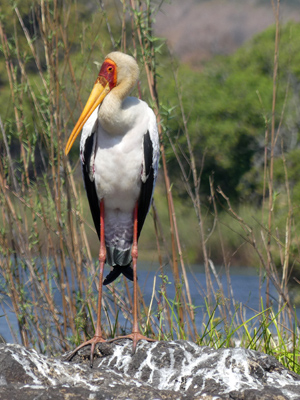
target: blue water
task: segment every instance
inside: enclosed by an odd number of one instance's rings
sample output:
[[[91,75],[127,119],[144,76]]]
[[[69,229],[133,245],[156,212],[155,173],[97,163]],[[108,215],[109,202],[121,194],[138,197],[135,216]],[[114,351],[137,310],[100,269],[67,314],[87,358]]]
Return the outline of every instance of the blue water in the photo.
[[[243,315],[244,320],[250,319],[252,316],[256,315],[261,308],[261,303],[260,296],[262,297],[265,308],[266,298],[266,281],[262,281],[261,292],[259,292],[259,276],[255,269],[244,267],[239,268],[235,267],[230,269],[230,276],[234,302],[232,302],[232,297],[229,290],[227,277],[223,268],[216,268],[218,279],[222,286],[225,300],[233,315],[235,311],[234,305],[238,308],[242,303]],[[203,326],[203,322],[207,321],[208,317],[203,321],[203,314],[207,314],[207,308],[206,303],[207,299],[206,278],[203,266],[194,266],[187,270],[187,274],[192,303],[195,307],[195,318],[196,326],[200,331]],[[154,275],[156,275],[156,292],[160,290],[161,285],[160,270],[153,270],[149,271],[139,271],[139,282],[146,304],[149,305],[153,289],[153,283]],[[167,291],[168,299],[175,299],[175,289],[173,276],[167,268],[164,274],[168,276],[170,282],[167,286]],[[271,305],[277,310],[277,304],[278,295],[276,290],[270,281],[269,293]],[[218,296],[219,285],[211,272],[211,279],[215,292]],[[219,309],[216,309],[215,318],[220,317]],[[213,308],[216,303],[212,294],[213,302]]]
[[[259,295],[261,294],[265,306],[266,292],[266,281],[262,283],[261,293],[259,293],[259,276],[255,269],[243,267],[239,268],[233,267],[230,270],[230,275],[233,294],[236,305],[243,304],[243,318],[248,319],[257,313],[260,308],[260,299]],[[196,325],[199,330],[203,329],[203,316],[206,315],[206,322],[208,318],[206,304],[206,279],[203,266],[194,266],[190,269],[187,269],[187,273],[192,302],[195,307],[195,319]],[[157,306],[157,300],[161,300],[160,292],[162,283],[161,274],[159,267],[152,264],[139,262],[138,265],[138,280],[146,305],[149,306],[153,290],[154,277],[156,277],[155,294],[152,310],[155,313]],[[217,267],[218,279],[223,284],[224,295],[233,315],[235,311],[228,287],[227,278],[224,269]],[[166,285],[167,293],[167,297],[172,302],[175,298],[175,290],[173,276],[169,268],[165,267],[164,273],[168,278],[169,283]],[[7,342],[15,342],[9,328],[6,319],[2,316],[0,319],[0,333]],[[10,323],[19,341],[18,326],[15,314],[11,312],[9,304],[5,306],[5,310],[8,315]],[[274,287],[270,282],[270,298],[273,303],[274,310],[277,310],[277,303],[278,295]],[[119,319],[120,325],[124,324],[130,330],[130,325],[119,313]],[[211,278],[216,293],[220,289],[212,273]],[[217,309],[215,317],[221,316]],[[130,282],[130,287],[132,290],[132,285]],[[0,307],[0,315],[2,314]],[[109,290],[105,287],[104,290]]]

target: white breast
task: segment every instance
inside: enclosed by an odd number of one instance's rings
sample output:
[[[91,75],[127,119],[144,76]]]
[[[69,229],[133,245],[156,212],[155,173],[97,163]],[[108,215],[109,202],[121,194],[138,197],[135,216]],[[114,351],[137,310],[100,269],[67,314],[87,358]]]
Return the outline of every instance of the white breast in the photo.
[[[143,136],[141,132],[131,131],[127,132],[125,136],[112,136],[100,128],[97,133],[96,150],[94,165],[94,176],[98,198],[104,200],[106,210],[111,209],[117,209],[126,212],[132,212],[140,192],[141,182],[141,171],[143,160]]]
[[[94,155],[91,159],[90,170],[90,179],[94,182],[99,200],[104,199],[105,219],[105,235],[106,245],[112,249],[127,251],[131,247],[133,231],[133,211],[140,194],[142,179],[142,172],[144,160],[144,151],[143,146],[144,136],[149,129],[151,130],[155,124],[155,116],[147,104],[137,99],[128,97],[122,104],[122,109],[117,118],[113,120],[114,124],[107,129],[109,121],[105,119],[105,130],[101,124],[100,111],[98,115],[99,121],[94,113],[92,115],[83,130],[81,144],[83,150],[88,134],[94,133]],[[156,145],[159,141],[155,139]]]

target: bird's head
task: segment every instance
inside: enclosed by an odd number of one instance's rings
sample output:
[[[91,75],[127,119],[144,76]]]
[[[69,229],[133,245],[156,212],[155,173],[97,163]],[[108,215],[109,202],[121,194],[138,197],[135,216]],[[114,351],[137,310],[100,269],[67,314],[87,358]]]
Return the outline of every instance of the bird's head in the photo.
[[[126,54],[119,52],[112,52],[106,56],[99,73],[91,93],[83,110],[68,140],[65,150],[65,154],[67,155],[84,125],[93,112],[102,102],[108,93],[116,87],[120,88],[124,87],[124,90],[120,90],[120,98],[124,97],[125,93],[127,96],[137,81],[139,76],[139,68],[134,58]]]

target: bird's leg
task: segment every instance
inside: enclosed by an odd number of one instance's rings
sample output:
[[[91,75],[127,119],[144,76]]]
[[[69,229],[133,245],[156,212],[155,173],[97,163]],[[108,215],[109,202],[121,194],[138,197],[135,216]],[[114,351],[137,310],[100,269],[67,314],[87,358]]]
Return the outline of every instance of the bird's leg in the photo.
[[[134,221],[133,238],[132,253],[133,275],[133,295],[134,299],[133,308],[133,325],[132,334],[139,334],[139,330],[137,318],[138,313],[137,306],[138,297],[137,288],[137,266],[138,250],[137,237],[138,215],[138,208],[137,203],[134,210]],[[133,346],[133,351],[135,352],[136,343],[134,341]]]
[[[90,361],[90,365],[92,369],[93,363],[93,357],[96,343],[104,342],[106,340],[102,336],[101,321],[101,317],[102,287],[104,267],[106,256],[105,236],[104,225],[104,202],[102,199],[100,202],[100,248],[99,252],[100,272],[99,279],[98,298],[97,321],[96,329],[95,334],[93,338],[83,343],[79,346],[68,356],[67,361],[70,361],[77,352],[82,348],[87,345],[91,344]]]
[[[137,343],[139,340],[156,341],[154,340],[142,335],[140,332],[138,325],[138,314],[137,305],[138,301],[137,280],[137,269],[138,247],[137,239],[138,229],[138,202],[134,209],[134,215],[133,238],[132,250],[131,254],[132,256],[133,276],[133,288],[134,286],[133,293],[134,300],[133,307],[133,322],[132,333],[128,335],[118,337],[108,341],[109,342],[120,339],[127,338],[133,340],[133,355],[135,352]]]
[[[94,337],[92,338],[90,358],[90,366],[93,367],[93,359],[94,351],[96,343],[105,341],[102,336],[101,321],[102,298],[103,278],[104,266],[106,258],[105,233],[104,216],[104,201],[103,198],[100,202],[100,248],[99,253],[100,273],[99,278],[98,299],[97,320],[96,331]]]

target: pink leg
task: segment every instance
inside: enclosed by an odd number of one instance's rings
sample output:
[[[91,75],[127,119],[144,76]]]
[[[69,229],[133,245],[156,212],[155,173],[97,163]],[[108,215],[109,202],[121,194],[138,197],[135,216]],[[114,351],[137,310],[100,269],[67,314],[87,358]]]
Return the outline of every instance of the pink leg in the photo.
[[[101,200],[100,205],[100,249],[99,253],[100,271],[99,281],[98,296],[97,322],[95,334],[93,338],[83,343],[79,346],[69,355],[67,360],[70,361],[77,352],[86,345],[91,344],[90,363],[91,369],[93,365],[93,359],[95,347],[96,344],[105,341],[102,336],[101,321],[101,313],[102,291],[102,287],[104,267],[106,256],[105,238],[104,223],[104,202],[105,201]]]
[[[137,297],[138,299],[137,290],[137,269],[138,247],[137,241],[138,223],[138,202],[134,209],[134,225],[133,234],[132,255],[133,277],[134,294],[133,315],[133,324],[132,333],[128,335],[115,338],[106,342],[111,342],[116,340],[125,338],[133,340],[133,354],[135,353],[136,349],[137,342],[140,340],[155,341],[154,339],[147,338],[141,334],[138,326],[137,309]]]

